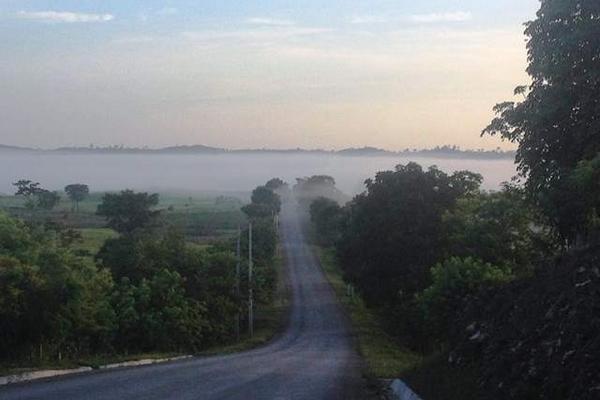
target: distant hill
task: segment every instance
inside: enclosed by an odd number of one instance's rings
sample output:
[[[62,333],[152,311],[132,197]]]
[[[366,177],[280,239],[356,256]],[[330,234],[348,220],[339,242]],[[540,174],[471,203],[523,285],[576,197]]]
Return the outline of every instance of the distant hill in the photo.
[[[350,148],[337,151],[337,154],[341,155],[354,156],[369,156],[392,155],[397,155],[398,153],[390,151],[372,147],[365,147],[361,148]]]
[[[4,145],[0,144],[0,152],[33,152],[37,150],[29,148],[24,147],[14,146]]]
[[[408,149],[401,151],[392,151],[373,147],[351,148],[339,150],[307,149],[237,149],[233,150],[202,145],[194,145],[172,146],[159,148],[112,146],[100,147],[96,146],[82,147],[62,147],[54,149],[38,149],[5,145],[0,145],[0,152],[20,152],[74,154],[184,154],[188,155],[192,154],[205,155],[212,154],[216,155],[221,154],[300,154],[333,155],[353,157],[381,156],[402,157],[460,158],[467,159],[514,159],[515,151],[487,150],[463,150],[455,146],[440,146],[430,149]]]

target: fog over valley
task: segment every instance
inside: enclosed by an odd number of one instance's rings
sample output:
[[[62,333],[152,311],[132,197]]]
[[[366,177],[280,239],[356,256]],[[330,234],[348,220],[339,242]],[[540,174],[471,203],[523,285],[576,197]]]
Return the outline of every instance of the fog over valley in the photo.
[[[397,165],[414,161],[425,167],[435,165],[449,173],[459,170],[471,170],[484,176],[483,188],[487,190],[498,190],[502,182],[509,181],[515,174],[514,160],[508,159],[479,160],[456,158],[435,158],[403,155],[399,156],[349,156],[318,154],[226,154],[222,155],[108,154],[65,154],[5,152],[0,154],[0,194],[10,194],[14,192],[13,182],[23,178],[37,181],[50,190],[62,190],[66,185],[76,182],[87,183],[93,191],[108,191],[126,188],[138,190],[198,192],[221,192],[248,191],[276,175],[291,183],[298,177],[326,174],[334,177],[339,188],[347,194],[354,195],[364,190],[364,181],[380,171],[393,169]]]

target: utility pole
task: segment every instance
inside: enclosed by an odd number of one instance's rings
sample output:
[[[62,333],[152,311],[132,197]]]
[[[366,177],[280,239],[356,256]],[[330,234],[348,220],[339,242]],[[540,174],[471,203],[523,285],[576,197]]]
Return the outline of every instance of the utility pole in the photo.
[[[241,298],[240,293],[240,275],[241,253],[241,229],[238,225],[238,231],[236,247],[236,267],[235,290],[235,294],[236,304],[239,306]],[[238,307],[235,317],[235,333],[236,339],[239,343],[240,337],[240,311]]]
[[[248,313],[249,333],[250,337],[253,337],[254,330],[253,302],[253,284],[252,280],[253,270],[252,247],[252,222],[249,222],[249,243],[248,247],[249,251],[248,277],[249,298],[248,299]]]

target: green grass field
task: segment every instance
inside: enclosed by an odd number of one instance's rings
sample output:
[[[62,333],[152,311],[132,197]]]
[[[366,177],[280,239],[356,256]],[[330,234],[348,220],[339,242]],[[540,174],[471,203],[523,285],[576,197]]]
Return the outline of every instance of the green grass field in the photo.
[[[160,202],[157,208],[163,211],[162,216],[165,222],[181,229],[191,241],[203,243],[233,235],[238,226],[245,223],[246,219],[240,209],[243,204],[242,200],[235,197],[204,194],[166,193],[159,193]],[[53,210],[27,209],[25,198],[13,196],[0,196],[0,209],[18,218],[40,222],[49,220],[84,231],[91,229],[97,230],[106,227],[105,219],[95,214],[97,207],[101,202],[104,193],[90,193],[89,198],[79,203],[79,210],[75,211],[74,206],[63,192],[60,202]],[[101,235],[100,231],[86,231],[90,234],[96,232]]]
[[[81,233],[82,238],[82,242],[78,242],[73,245],[73,249],[76,251],[83,252],[87,253],[91,255],[95,255],[100,249],[106,240],[117,237],[119,235],[111,229],[107,228],[85,228],[77,230]]]

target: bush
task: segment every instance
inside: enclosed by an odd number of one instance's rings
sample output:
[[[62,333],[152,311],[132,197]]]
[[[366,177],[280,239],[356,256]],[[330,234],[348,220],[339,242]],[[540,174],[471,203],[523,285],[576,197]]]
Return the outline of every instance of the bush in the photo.
[[[470,257],[464,258],[453,257],[431,268],[432,284],[417,296],[417,301],[422,310],[426,328],[439,341],[445,340],[449,327],[454,315],[462,309],[463,303],[469,295],[474,294],[483,287],[491,286],[506,283],[514,278],[509,269],[495,266]]]

